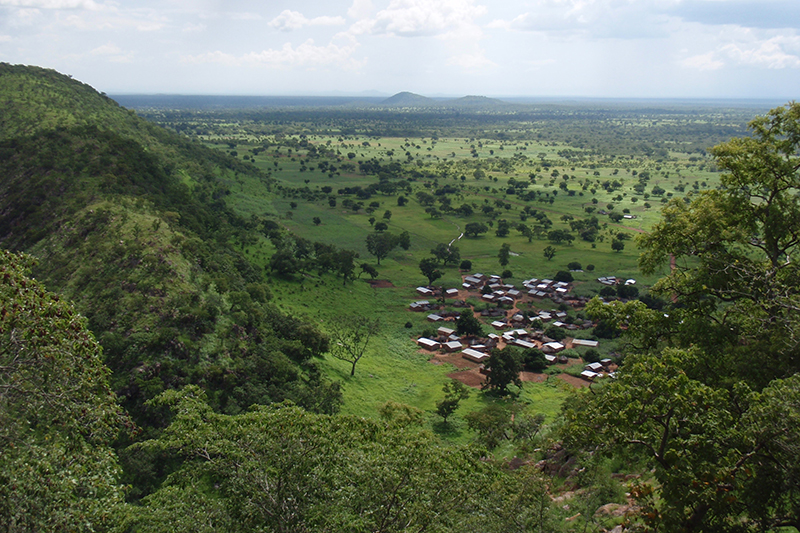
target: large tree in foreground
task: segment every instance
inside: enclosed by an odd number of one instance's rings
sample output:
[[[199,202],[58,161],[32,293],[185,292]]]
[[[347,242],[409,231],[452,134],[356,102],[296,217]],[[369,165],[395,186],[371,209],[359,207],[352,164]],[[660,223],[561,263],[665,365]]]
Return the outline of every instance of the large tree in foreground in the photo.
[[[215,413],[206,403],[200,390],[192,386],[183,391],[168,391],[152,404],[160,408],[169,407],[174,413],[170,426],[157,438],[136,447],[175,460],[176,469],[156,492],[145,498],[136,513],[131,513],[124,530],[142,533],[216,531],[263,532],[345,531],[350,532],[424,532],[478,531],[488,533],[515,531],[551,531],[547,513],[550,497],[539,472],[528,467],[513,471],[499,466],[479,452],[463,445],[443,444],[434,434],[422,428],[412,409],[388,403],[380,420],[366,417],[317,415],[288,404],[261,405],[236,416]]]
[[[34,264],[30,257],[0,251],[0,528],[4,531],[95,531],[109,528],[123,497],[123,488],[118,482],[118,465],[110,444],[122,427],[124,420],[107,381],[109,372],[101,360],[101,349],[87,328],[85,320],[69,305],[47,291],[26,273]]]
[[[658,483],[634,487],[633,494],[641,499],[643,520],[652,530],[756,532],[800,526],[800,468],[796,459],[800,444],[800,273],[794,260],[800,236],[800,104],[792,104],[787,108],[778,108],[751,122],[752,136],[723,143],[710,150],[724,173],[720,189],[701,193],[689,203],[674,200],[664,209],[662,220],[639,239],[642,270],[649,275],[672,263],[671,272],[650,290],[674,303],[662,310],[649,309],[641,302],[591,303],[587,310],[594,318],[625,328],[629,352],[617,378],[585,402],[567,409],[567,436],[572,442],[602,452],[644,454],[650,461]]]

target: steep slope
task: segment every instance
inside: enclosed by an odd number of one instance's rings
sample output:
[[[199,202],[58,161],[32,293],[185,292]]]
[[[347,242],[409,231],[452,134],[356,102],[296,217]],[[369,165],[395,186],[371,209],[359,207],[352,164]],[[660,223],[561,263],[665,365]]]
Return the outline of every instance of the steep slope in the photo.
[[[260,239],[261,221],[240,219],[224,203],[228,192],[224,177],[245,173],[270,186],[270,177],[254,168],[146,122],[85,85],[53,71],[31,67],[0,65],[0,99],[10,112],[3,114],[0,139],[0,247],[30,252],[41,259],[34,273],[49,287],[74,301],[104,348],[106,362],[114,372],[111,383],[140,422],[146,420],[143,402],[164,390],[195,382],[205,387],[214,406],[234,413],[250,405],[289,398],[314,409],[330,411],[338,406],[338,387],[306,376],[309,360],[327,349],[327,340],[309,325],[282,314],[269,304],[269,291],[263,273],[251,265],[240,251]]]

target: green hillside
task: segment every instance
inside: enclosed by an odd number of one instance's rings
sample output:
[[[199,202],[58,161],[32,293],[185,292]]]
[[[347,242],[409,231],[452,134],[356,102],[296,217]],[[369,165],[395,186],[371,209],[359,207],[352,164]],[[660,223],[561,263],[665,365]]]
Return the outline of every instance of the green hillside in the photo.
[[[112,386],[123,397],[123,405],[141,421],[150,416],[141,409],[144,401],[167,389],[194,383],[205,387],[214,406],[234,413],[251,404],[291,398],[307,407],[330,411],[338,406],[338,389],[319,378],[307,378],[310,358],[325,350],[328,341],[307,324],[284,315],[269,303],[270,293],[260,267],[253,267],[240,250],[262,238],[258,220],[243,220],[227,207],[226,198],[230,192],[222,180],[244,175],[270,188],[270,174],[144,121],[86,85],[49,70],[31,67],[0,65],[0,97],[4,103],[0,144],[0,245],[10,250],[30,252],[40,259],[34,274],[48,286],[74,301],[105,349],[105,361],[113,371]],[[313,341],[299,345],[299,332]]]

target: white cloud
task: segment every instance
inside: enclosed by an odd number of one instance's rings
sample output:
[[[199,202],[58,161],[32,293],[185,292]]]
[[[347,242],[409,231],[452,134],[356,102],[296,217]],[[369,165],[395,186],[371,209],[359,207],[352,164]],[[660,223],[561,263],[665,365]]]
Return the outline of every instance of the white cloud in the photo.
[[[104,58],[111,62],[122,63],[130,63],[133,59],[134,53],[125,53],[117,46],[112,43],[108,43],[94,49],[89,52],[90,55]]]
[[[510,19],[497,19],[488,24],[489,28],[527,32],[560,33],[581,33],[603,38],[635,38],[660,36],[665,33],[664,24],[670,19],[666,14],[666,8],[681,0],[534,0],[530,5],[529,10]]]
[[[771,69],[800,68],[800,56],[785,52],[784,48],[788,47],[800,50],[800,38],[782,36],[772,38],[765,41],[749,44],[734,43],[723,46],[720,51],[738,63],[752,66],[765,67]]]
[[[319,26],[342,25],[346,23],[343,17],[334,17],[324,16],[308,19],[299,12],[289,10],[285,10],[268,24],[273,27],[282,31],[290,31],[300,29],[305,26]]]
[[[219,63],[231,66],[245,66],[257,65],[275,68],[286,67],[304,68],[308,69],[335,66],[342,68],[357,68],[362,64],[351,58],[358,45],[354,43],[342,46],[331,43],[326,46],[316,46],[313,40],[309,39],[295,48],[289,43],[285,43],[281,49],[270,49],[259,52],[253,52],[239,56],[217,51],[183,58],[185,62],[197,64],[208,63]]]
[[[792,35],[780,35],[769,37],[759,37],[759,32],[750,29],[735,27],[731,27],[726,40],[733,41],[723,45],[719,45],[712,51],[702,54],[691,56],[679,62],[683,66],[700,70],[717,70],[727,65],[738,65],[763,69],[800,69],[800,37]]]
[[[391,0],[387,8],[378,12],[368,26],[363,24],[358,26],[357,30],[363,32],[367,30],[372,33],[385,34],[408,37],[423,36],[432,36],[462,33],[466,31],[476,32],[477,28],[475,19],[486,14],[487,10],[484,6],[476,5],[473,0],[442,0],[435,2],[424,0]]]
[[[373,9],[372,0],[353,0],[353,5],[349,8],[347,13],[349,17],[356,19],[361,19],[366,18],[372,13]]]
[[[680,64],[688,68],[704,71],[715,70],[722,68],[725,64],[721,61],[715,58],[715,52],[710,52],[705,54],[692,56],[681,61]]]
[[[81,9],[95,11],[105,9],[107,6],[99,4],[91,0],[0,0],[0,5],[5,6],[28,8],[51,9]]]
[[[0,43],[12,42],[12,37],[8,35],[0,35]]]

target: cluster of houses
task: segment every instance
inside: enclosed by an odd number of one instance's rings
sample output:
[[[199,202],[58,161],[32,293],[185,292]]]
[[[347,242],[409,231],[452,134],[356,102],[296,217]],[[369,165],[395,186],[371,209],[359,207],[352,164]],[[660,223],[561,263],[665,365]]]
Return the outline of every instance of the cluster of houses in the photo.
[[[538,348],[544,353],[548,364],[567,363],[567,357],[559,354],[566,348],[564,344],[548,337],[542,331],[534,328],[545,323],[571,330],[585,329],[593,327],[592,321],[567,322],[567,312],[561,311],[515,312],[510,318],[504,308],[508,306],[514,307],[523,298],[550,298],[555,302],[562,302],[572,298],[572,305],[582,305],[586,302],[569,295],[570,283],[534,278],[523,281],[523,289],[519,289],[513,285],[505,283],[500,276],[476,273],[463,277],[462,290],[481,292],[482,301],[498,304],[496,308],[490,308],[480,312],[484,316],[496,319],[489,324],[497,331],[484,338],[458,336],[455,330],[441,325],[433,338],[422,337],[417,340],[418,345],[428,351],[460,352],[464,359],[477,363],[484,363],[489,357],[489,351],[501,344],[515,346],[526,349]],[[412,311],[428,312],[427,320],[434,323],[445,323],[458,318],[459,313],[451,311],[442,311],[440,299],[455,299],[449,305],[456,307],[469,307],[464,300],[458,300],[459,288],[439,289],[427,287],[417,287],[416,291],[419,295],[430,299],[419,300],[409,304]],[[608,371],[611,359],[589,364],[581,375],[585,379],[592,380]],[[598,341],[583,339],[572,339],[572,345],[594,348],[598,347]],[[598,279],[600,280],[615,280],[614,284],[625,281],[612,277]]]
[[[525,349],[537,348],[542,351],[548,364],[567,363],[567,357],[557,355],[567,347],[563,344],[548,337],[541,331],[530,332],[523,328],[519,328],[507,331],[500,334],[492,333],[485,338],[469,337],[461,337],[457,335],[455,330],[442,326],[437,329],[435,338],[420,337],[417,341],[419,346],[429,351],[435,351],[442,350],[447,353],[461,352],[462,357],[467,360],[478,363],[482,363],[489,358],[489,351],[501,344],[519,347]],[[598,341],[582,339],[573,339],[572,346],[598,347]],[[586,379],[592,379],[601,373],[602,369],[598,370],[593,367],[594,375],[586,374]]]

